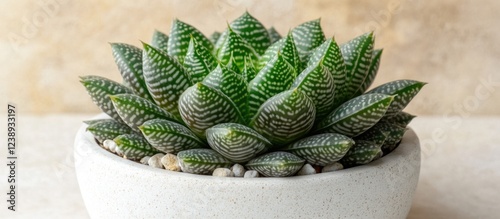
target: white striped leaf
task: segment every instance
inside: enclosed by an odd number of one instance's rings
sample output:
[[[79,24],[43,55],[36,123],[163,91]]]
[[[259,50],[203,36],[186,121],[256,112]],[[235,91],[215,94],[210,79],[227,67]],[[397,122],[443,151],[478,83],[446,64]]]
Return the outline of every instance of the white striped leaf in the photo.
[[[109,120],[104,120],[90,125],[87,127],[87,131],[91,132],[98,141],[101,142],[108,139],[113,139],[120,135],[125,134],[133,134],[133,133],[137,134],[131,128],[124,124],[123,123],[108,119]]]
[[[215,45],[219,38],[220,38],[221,34],[220,32],[216,31],[214,32],[210,35],[209,40]]]
[[[215,125],[222,123],[234,122],[237,123],[242,123],[244,120],[242,116],[234,102],[232,102],[230,98],[220,91],[202,83],[198,83],[187,89],[181,96],[179,100],[179,109],[182,119],[186,124],[196,135],[202,139],[205,139],[205,130]]]
[[[184,67],[189,74],[191,78],[193,83],[196,83],[202,81],[204,77],[210,73],[217,65],[217,61],[210,51],[200,44],[192,37],[189,45],[187,53],[185,57],[184,64],[183,62]]]
[[[146,122],[139,127],[139,128],[146,139],[153,147],[165,153],[169,153],[176,154],[181,151],[196,148],[200,148],[205,147],[205,143],[198,138],[193,132],[184,126],[167,120],[161,119],[154,119]]]
[[[372,60],[370,66],[368,70],[368,73],[365,79],[361,85],[355,93],[354,96],[358,96],[366,92],[366,91],[371,85],[375,79],[378,72],[378,70],[380,63],[381,56],[383,51],[382,49],[377,49],[379,50],[374,50],[372,56]]]
[[[367,92],[368,93],[378,93],[390,95],[396,95],[393,102],[387,111],[387,115],[392,115],[397,113],[404,109],[414,97],[418,94],[421,89],[426,83],[413,80],[397,80],[395,81],[389,82],[379,86]]]
[[[144,52],[143,56],[144,76],[148,89],[153,98],[155,103],[162,108],[173,114],[174,116],[179,117],[178,106],[178,100],[183,91],[192,85],[190,77],[183,67],[174,58],[159,50],[144,43]]]
[[[394,97],[392,96],[381,94],[365,94],[350,100],[346,102],[337,108],[318,124],[317,131],[324,132],[338,133],[346,135],[350,137],[354,137],[366,131],[374,125],[383,117],[392,101]]]
[[[227,65],[231,61],[231,57],[233,57],[236,64],[240,70],[244,68],[244,61],[245,57],[249,56],[253,59],[257,59],[258,55],[254,49],[239,35],[230,27],[228,27],[228,32],[227,36],[224,40],[220,48],[217,52],[217,57],[221,64]]]
[[[271,45],[260,58],[258,62],[257,69],[261,69],[265,67],[278,53],[281,53],[284,59],[293,67],[295,71],[299,71],[301,65],[298,52],[294,41],[293,36],[290,31],[287,37],[280,40]]]
[[[146,156],[152,156],[160,152],[149,144],[144,137],[139,134],[124,134],[117,137],[113,139],[117,146],[116,151],[124,155],[127,159],[134,160],[139,160]]]
[[[149,100],[153,100],[151,96],[148,91],[146,84],[144,80],[143,71],[142,50],[134,46],[128,44],[120,43],[111,43],[112,52],[116,63],[123,79],[125,84],[129,87],[138,95]]]
[[[112,118],[119,122],[123,122],[121,118],[116,111],[110,99],[109,100],[109,95],[113,95],[126,93],[130,94],[134,92],[127,87],[123,85],[103,77],[97,76],[80,76],[80,81],[86,89],[92,100],[101,110]]]
[[[174,115],[156,105],[150,101],[135,95],[131,94],[121,94],[109,96],[116,110],[125,123],[134,130],[139,131],[138,126],[142,125],[145,122],[152,119],[166,119],[175,122],[179,123],[179,122]]]
[[[282,37],[277,31],[274,27],[270,27],[267,31],[268,31],[270,37],[271,43],[272,44],[273,44],[282,38]]]
[[[308,163],[316,165],[325,166],[333,163],[341,159],[354,144],[354,140],[346,136],[340,134],[334,133],[325,133],[303,138],[284,148],[283,149],[307,160]]]
[[[96,124],[100,122],[104,122],[115,121],[117,120],[111,118],[108,118],[104,119],[95,119],[82,121],[87,125],[90,126]],[[110,98],[108,97],[107,97],[108,99]],[[121,117],[120,120],[121,122]]]
[[[286,61],[281,53],[278,53],[263,69],[259,71],[255,78],[249,82],[248,87],[248,95],[249,100],[248,107],[249,107],[247,116],[250,118],[253,117],[261,105],[267,100],[273,96],[279,93],[289,89],[292,84],[295,77],[296,77],[296,73],[292,66]]]
[[[334,81],[331,74],[328,71],[323,65],[324,62],[320,61],[308,67],[297,77],[292,85],[292,88],[296,88],[304,92],[314,103],[316,110],[316,120],[321,119],[326,116],[331,112],[333,105],[335,88]]]
[[[169,55],[177,59],[181,64],[184,62],[184,58],[187,53],[189,44],[191,37],[195,38],[198,43],[199,43],[210,51],[213,50],[213,45],[208,38],[207,38],[198,30],[192,26],[177,19],[175,19],[172,24],[171,29],[169,34],[168,45],[168,49],[167,51]]]
[[[381,122],[388,123],[400,126],[401,127],[406,127],[416,116],[410,114],[402,111],[394,115],[387,115],[383,117],[380,121]]]
[[[388,133],[387,138],[384,142],[382,149],[384,152],[384,154],[387,154],[396,148],[403,137],[405,132],[406,132],[406,128],[393,124],[391,124],[383,122],[378,122],[373,128],[373,129],[377,129],[382,131]]]
[[[168,35],[157,30],[155,30],[151,41],[151,45],[159,50],[164,51],[162,52],[167,53],[168,49],[168,39],[169,39]]]
[[[382,129],[380,129],[378,125],[380,122],[378,123],[366,131],[359,135],[354,138],[357,142],[358,140],[369,141],[374,142],[374,143],[382,146],[387,139],[389,134],[389,131]]]
[[[365,164],[369,163],[375,159],[382,153],[381,147],[382,146],[370,141],[366,141],[358,140],[353,146],[340,161],[343,166],[347,168]]]
[[[242,71],[239,67],[237,63],[236,62],[235,57],[234,59],[232,52],[231,55],[229,59],[228,63],[225,64],[225,67],[231,70],[236,73],[240,74]],[[246,59],[245,57],[244,61]]]
[[[215,151],[211,149],[192,149],[188,150],[185,150],[178,153],[177,156],[179,160],[179,163],[183,172],[191,173],[196,174],[205,174],[203,175],[211,174],[217,168],[229,168],[232,163],[221,155]]]
[[[249,161],[245,166],[248,169],[258,171],[262,175],[269,177],[283,177],[290,176],[294,175],[301,169],[305,162],[305,160],[289,152],[277,151],[278,152],[273,152],[262,155]]]
[[[250,160],[259,154],[267,150],[271,145],[271,143],[261,135],[254,130],[241,124],[233,123],[222,123],[214,126],[206,130],[207,141],[211,148],[218,152],[225,157],[235,163],[244,163]]]
[[[311,51],[315,48],[321,45],[326,39],[320,24],[320,19],[313,20],[303,23],[296,27],[292,31],[294,40],[299,54],[300,60],[306,61]]]
[[[247,57],[245,60],[244,67],[241,73],[241,74],[246,80],[246,82],[250,82],[252,80],[256,77],[257,73],[254,66],[253,61],[250,59],[252,58]]]
[[[303,92],[297,89],[285,91],[274,96],[265,102],[259,109],[257,113],[250,123],[250,127],[257,131],[276,146],[279,146],[287,144],[296,140],[307,134],[313,125],[315,116],[315,109],[314,104],[310,98],[306,96]]]
[[[251,15],[246,10],[245,13],[233,21],[231,22],[230,26],[233,31],[242,37],[242,39],[246,41],[258,54],[263,54],[265,50],[269,47],[271,43],[271,39],[269,34],[263,24]]]

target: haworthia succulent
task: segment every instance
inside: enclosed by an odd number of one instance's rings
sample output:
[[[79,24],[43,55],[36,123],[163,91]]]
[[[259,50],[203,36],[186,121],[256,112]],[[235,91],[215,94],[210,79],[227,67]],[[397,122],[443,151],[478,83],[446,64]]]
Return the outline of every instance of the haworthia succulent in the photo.
[[[296,46],[301,60],[306,61],[311,51],[318,46],[322,44],[325,40],[325,36],[321,27],[320,22],[320,18],[315,20],[309,21],[301,24],[293,29],[292,31]]]
[[[185,150],[178,153],[177,156],[179,160],[179,163],[183,172],[198,174],[211,174],[217,168],[229,168],[232,163],[221,155],[215,151],[211,149],[191,149],[189,150]]]
[[[209,38],[211,42],[215,45],[219,38],[220,38],[221,34],[220,32],[216,31],[212,33]]]
[[[228,63],[225,64],[225,67],[231,70],[236,73],[241,74],[241,71],[232,54],[231,52],[231,55],[229,59]],[[223,63],[222,65],[224,65]],[[243,64],[242,66],[244,66]]]
[[[257,171],[261,174],[268,177],[281,177],[292,176],[301,169],[305,162],[305,160],[289,152],[278,151],[265,154],[251,160],[245,165],[248,169]]]
[[[271,143],[261,135],[254,130],[241,124],[233,123],[223,123],[212,127],[206,130],[207,141],[210,147],[231,161],[239,163],[244,163],[270,148]]]
[[[400,126],[401,127],[406,127],[416,116],[410,114],[402,111],[398,113],[393,115],[387,115],[383,117],[380,121],[381,122],[388,123]]]
[[[388,133],[387,138],[384,142],[382,149],[384,152],[386,154],[396,148],[398,144],[402,139],[407,128],[396,125],[387,123],[380,122],[374,126],[373,129],[378,129],[384,132]]]
[[[227,65],[231,61],[231,57],[234,58],[234,61],[240,70],[243,69],[244,61],[245,57],[249,56],[253,59],[257,59],[258,55],[254,49],[240,36],[230,27],[228,27],[228,33],[221,47],[217,53],[217,57],[223,65]]]
[[[334,163],[342,158],[352,146],[355,142],[350,138],[346,136],[340,134],[334,133],[325,133],[321,134],[315,135],[301,139],[288,146],[283,149],[307,160],[307,162],[311,164],[323,166]]]
[[[83,121],[85,124],[89,126],[95,124],[102,122],[106,122],[115,121],[117,120],[111,118],[108,118],[104,119],[97,119],[87,120]],[[120,120],[121,122],[121,117]],[[108,98],[109,100],[109,97]]]
[[[359,140],[368,141],[374,142],[374,143],[382,146],[387,139],[390,132],[390,131],[383,129],[379,128],[379,126],[377,124],[375,125],[366,131],[359,135],[355,137],[355,140]]]
[[[117,146],[117,152],[124,155],[127,159],[136,160],[141,159],[146,156],[151,156],[160,152],[149,144],[140,134],[124,134],[117,137],[113,139]]]
[[[358,140],[360,141],[356,141],[356,143],[346,154],[340,161],[344,167],[351,167],[365,164],[369,163],[377,157],[382,152],[380,147],[382,146],[372,142],[368,141],[364,141]]]
[[[245,57],[244,67],[241,73],[241,75],[245,78],[247,82],[249,82],[254,79],[257,74],[257,73],[254,66],[253,61],[252,62],[251,58],[247,57],[246,59]]]
[[[284,38],[276,42],[267,49],[263,55],[259,59],[257,68],[260,69],[264,68],[278,53],[281,53],[284,59],[293,67],[295,71],[299,71],[301,65],[299,56],[293,37],[294,36],[290,33]]]
[[[144,82],[142,59],[142,50],[134,46],[128,44],[120,43],[111,43],[112,52],[116,63],[123,79],[125,84],[127,84],[138,95],[149,100],[153,100],[151,96],[148,91],[145,81]]]
[[[202,81],[204,77],[210,73],[217,65],[217,61],[210,51],[203,46],[197,42],[195,38],[191,38],[186,56],[183,64],[186,70],[189,74],[193,83],[196,83]]]
[[[178,106],[178,100],[183,91],[192,85],[190,77],[183,67],[175,59],[159,50],[144,43],[143,65],[144,67],[144,76],[148,89],[156,104],[174,115],[174,116],[179,117]]]
[[[169,36],[168,43],[168,49],[167,51],[169,55],[177,59],[182,64],[185,56],[188,50],[188,48],[191,37],[195,38],[198,43],[205,47],[210,51],[213,49],[213,44],[198,30],[192,26],[177,19],[175,19],[172,24]]]
[[[263,54],[265,50],[269,47],[271,43],[271,39],[269,33],[261,22],[256,19],[246,11],[245,13],[236,19],[230,24],[230,28],[236,33],[241,36],[243,40],[247,42],[258,54]]]
[[[334,96],[334,91],[335,87],[333,78],[326,68],[323,67],[323,62],[317,62],[313,65],[311,65],[307,68],[297,77],[292,85],[292,88],[296,88],[304,92],[314,103],[316,110],[316,120],[321,119],[327,115],[331,112],[333,106]]]
[[[277,31],[274,27],[270,27],[267,31],[268,31],[271,41],[271,44],[273,44],[282,38],[282,37]]]
[[[294,141],[306,134],[313,126],[315,115],[315,109],[314,104],[310,98],[306,96],[303,92],[297,89],[285,91],[274,96],[265,102],[259,109],[257,113],[250,122],[250,126],[255,130],[261,134],[267,139],[277,146],[284,145]]]
[[[98,76],[80,76],[80,81],[85,88],[95,104],[105,113],[117,121],[122,122],[121,118],[116,111],[110,99],[109,100],[109,95],[112,95],[128,93],[132,93],[134,92],[127,87],[111,80]]]
[[[205,143],[198,138],[193,132],[184,126],[167,120],[161,119],[154,119],[146,122],[142,124],[139,128],[146,139],[152,146],[161,151],[165,153],[171,153],[176,154],[181,151],[189,149],[197,148],[201,148],[205,146]]]
[[[354,94],[354,96],[358,96],[364,93],[371,85],[375,79],[378,72],[378,69],[380,64],[381,56],[383,51],[384,50],[380,49],[378,50],[374,50],[372,56],[372,60],[369,68],[368,69],[368,73],[363,82],[359,87],[357,91]]]
[[[345,62],[346,68],[346,83],[345,87],[346,93],[344,97],[347,99],[355,93],[362,84],[369,73],[369,68],[372,60],[372,56],[374,43],[374,39],[373,32],[372,32],[357,37],[344,44],[340,47]]]
[[[397,80],[395,81],[389,82],[379,86],[367,92],[368,93],[378,93],[390,95],[396,95],[393,102],[389,108],[387,112],[388,115],[396,114],[405,108],[408,104],[418,93],[421,89],[426,83],[413,80]]]
[[[365,94],[350,100],[346,102],[336,109],[320,122],[317,128],[317,131],[338,133],[346,135],[350,137],[354,137],[364,132],[374,125],[383,117],[392,101],[394,97],[392,96],[381,94]]]
[[[135,95],[131,94],[121,94],[109,96],[116,110],[125,123],[134,130],[139,131],[138,126],[142,125],[145,122],[152,119],[166,119],[175,122],[179,122],[175,116],[156,105],[150,101]]]
[[[105,120],[107,121],[103,121],[92,124],[87,127],[87,130],[93,134],[96,139],[100,142],[102,142],[105,140],[109,139],[113,139],[120,135],[125,134],[131,134],[135,133],[131,128],[124,124],[120,122],[118,122],[114,120]]]
[[[151,41],[151,46],[152,46],[164,52],[165,53],[167,53],[168,47],[168,39],[169,39],[168,35],[157,30],[155,30]]]
[[[179,100],[179,109],[182,119],[191,130],[200,138],[205,139],[205,130],[215,125],[222,123],[234,122],[235,123],[242,123],[244,120],[242,116],[234,102],[232,102],[230,98],[220,91],[199,82],[186,90],[181,96]]]
[[[257,75],[253,80],[249,82],[248,87],[249,99],[248,108],[248,116],[249,118],[253,117],[261,105],[267,100],[273,96],[279,93],[289,89],[292,84],[296,74],[295,70],[288,63],[279,52],[263,69],[259,71]]]

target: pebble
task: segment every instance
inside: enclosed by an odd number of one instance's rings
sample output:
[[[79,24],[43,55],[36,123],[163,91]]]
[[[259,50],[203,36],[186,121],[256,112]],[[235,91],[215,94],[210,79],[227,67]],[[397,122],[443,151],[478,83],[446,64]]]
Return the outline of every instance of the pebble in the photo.
[[[245,178],[255,178],[260,176],[260,174],[255,170],[249,170],[245,172],[244,177]]]
[[[307,175],[316,174],[316,171],[314,167],[311,167],[313,166],[309,164],[305,164],[298,172],[297,174],[298,176],[303,175]]]
[[[160,153],[157,154],[153,155],[148,161],[148,165],[156,168],[160,168],[163,169],[163,166],[161,162],[161,157],[164,155]]]
[[[234,174],[230,169],[226,168],[217,168],[213,171],[212,175],[214,176],[221,177],[234,177]]]
[[[179,164],[177,156],[173,154],[168,153],[161,158],[161,162],[165,169],[173,171],[180,172],[181,170],[181,168]]]
[[[322,173],[328,172],[331,172],[339,170],[342,170],[343,169],[343,165],[340,163],[336,162],[325,166],[324,168],[323,166]]]
[[[236,164],[231,167],[231,171],[233,172],[235,177],[242,177],[244,176],[246,171],[244,167],[245,166],[243,166],[239,164]]]
[[[103,143],[103,146],[104,148],[109,150],[114,153],[116,148],[116,143],[112,140],[107,139],[107,141],[106,139]]]
[[[141,165],[142,164],[148,165],[148,162],[151,157],[150,156],[146,156],[144,157],[140,160]]]

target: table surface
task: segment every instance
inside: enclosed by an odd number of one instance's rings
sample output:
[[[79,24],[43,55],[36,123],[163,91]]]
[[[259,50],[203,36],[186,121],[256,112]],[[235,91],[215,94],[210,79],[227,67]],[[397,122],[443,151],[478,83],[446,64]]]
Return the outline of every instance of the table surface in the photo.
[[[490,117],[450,118],[421,116],[415,119],[410,125],[416,132],[420,138],[422,150],[422,163],[420,179],[412,207],[408,216],[409,219],[428,218],[500,218],[500,144],[500,117]],[[66,114],[62,115],[18,115],[17,152],[18,156],[17,177],[17,208],[15,213],[6,210],[5,203],[0,210],[0,218],[88,218],[79,190],[74,169],[72,152],[74,136],[82,120],[89,119],[93,115],[79,114]],[[5,165],[1,170],[0,185],[3,191],[7,191],[7,169]],[[0,156],[5,159],[7,151],[1,150]],[[6,133],[6,127],[1,126],[0,133]]]

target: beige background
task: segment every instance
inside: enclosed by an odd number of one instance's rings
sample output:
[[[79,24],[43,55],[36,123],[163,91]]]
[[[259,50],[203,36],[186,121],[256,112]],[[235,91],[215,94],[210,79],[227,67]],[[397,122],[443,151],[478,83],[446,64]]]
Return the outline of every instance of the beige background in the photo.
[[[89,0],[85,1],[65,0],[42,0],[38,1],[0,1],[0,55],[2,69],[0,79],[0,90],[3,102],[9,101],[17,104],[20,112],[38,114],[68,112],[91,113],[98,111],[78,81],[78,75],[95,74],[119,80],[119,74],[112,58],[108,42],[123,42],[139,45],[141,40],[149,42],[154,28],[168,33],[171,20],[176,17],[197,27],[208,36],[214,30],[222,31],[227,22],[237,17],[246,9],[268,26],[274,25],[282,34],[304,21],[320,17],[327,36],[335,35],[338,42],[343,42],[360,34],[374,29],[377,37],[376,47],[385,48],[377,84],[401,78],[421,80],[429,83],[409,107],[407,111],[420,115],[453,115],[463,117],[471,115],[500,115],[500,73],[498,69],[500,53],[500,45],[497,41],[500,37],[500,1],[494,0],[475,1],[457,0],[428,1],[420,0],[392,0],[370,1],[353,0],[321,1],[245,1],[241,0],[173,1],[139,1]]]

